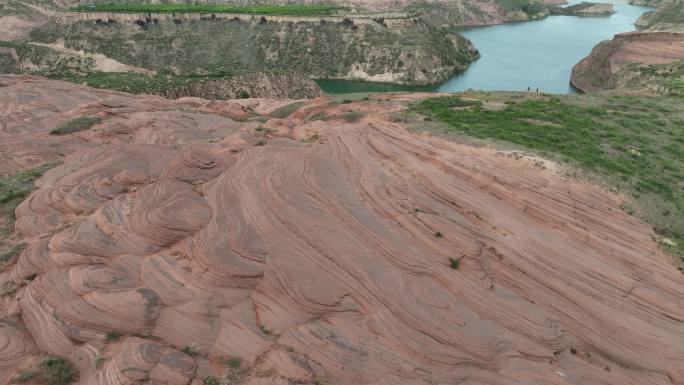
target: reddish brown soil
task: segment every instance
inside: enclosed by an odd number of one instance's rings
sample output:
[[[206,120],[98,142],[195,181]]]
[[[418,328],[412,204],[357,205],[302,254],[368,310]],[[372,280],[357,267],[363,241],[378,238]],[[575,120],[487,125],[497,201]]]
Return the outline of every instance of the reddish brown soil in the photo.
[[[262,126],[252,117],[270,112],[283,103],[263,100],[212,102],[196,99],[169,100],[148,96],[134,96],[31,77],[0,77],[0,174],[7,175],[62,156],[65,161],[38,180],[38,188],[17,209],[16,231],[29,245],[14,264],[0,274],[0,281],[14,280],[20,287],[15,296],[2,299],[0,330],[0,383],[6,384],[20,368],[45,353],[69,358],[80,371],[80,384],[203,384],[206,377],[227,378],[230,384],[545,384],[684,384],[684,279],[659,250],[650,227],[620,210],[617,199],[599,189],[493,149],[471,147],[412,132],[382,117],[392,100],[331,105],[323,97],[310,102],[287,119],[271,119]],[[99,115],[104,121],[90,130],[64,136],[51,136],[47,132],[59,123],[81,115]],[[367,114],[355,124],[336,119],[311,121],[317,111],[334,115],[358,108]],[[112,330],[124,334],[120,340],[106,343],[104,335]],[[227,358],[241,358],[242,370],[221,363]],[[457,269],[450,268],[450,258],[459,261]]]

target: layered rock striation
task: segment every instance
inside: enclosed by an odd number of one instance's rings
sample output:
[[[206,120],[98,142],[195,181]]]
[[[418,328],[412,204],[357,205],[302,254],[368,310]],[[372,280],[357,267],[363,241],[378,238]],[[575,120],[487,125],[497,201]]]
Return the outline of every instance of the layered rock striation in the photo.
[[[674,63],[684,60],[684,33],[668,32],[631,32],[616,35],[612,40],[605,41],[596,46],[589,55],[573,67],[571,78],[571,84],[576,88],[584,92],[591,92],[619,88],[629,88],[630,84],[637,83],[639,79],[633,78],[635,66],[642,65],[656,65]]]
[[[0,109],[4,118],[0,131],[0,175],[7,175],[56,158],[64,161],[37,181],[38,188],[16,209],[16,237],[28,245],[15,262],[0,274],[0,281],[17,283],[16,294],[3,299],[0,315],[0,383],[6,384],[33,357],[41,353],[67,357],[79,370],[79,384],[200,384],[215,380],[243,384],[442,384],[454,382],[500,384],[539,383],[563,385],[587,383],[679,385],[684,377],[683,278],[658,247],[650,227],[622,211],[615,196],[546,168],[533,167],[535,160],[410,132],[384,114],[403,108],[391,100],[336,104],[320,98],[309,101],[285,119],[268,118],[292,102],[264,100],[208,101],[192,97],[174,100],[99,90],[30,76],[0,77]],[[47,134],[56,124],[84,115],[101,117],[101,122],[90,129],[59,137]],[[350,110],[360,115],[357,120],[345,119]]]
[[[121,63],[160,72],[169,72],[179,75],[236,75],[255,72],[272,72],[279,73],[290,71],[308,74],[312,78],[350,79],[421,85],[438,83],[445,80],[477,58],[479,54],[470,41],[463,37],[418,20],[397,25],[387,24],[382,18],[358,25],[353,19],[344,18],[341,22],[315,21],[286,21],[263,19],[161,19],[148,18],[123,21],[111,20],[54,20],[31,35],[36,41],[49,44],[63,43],[69,49],[102,54]]]

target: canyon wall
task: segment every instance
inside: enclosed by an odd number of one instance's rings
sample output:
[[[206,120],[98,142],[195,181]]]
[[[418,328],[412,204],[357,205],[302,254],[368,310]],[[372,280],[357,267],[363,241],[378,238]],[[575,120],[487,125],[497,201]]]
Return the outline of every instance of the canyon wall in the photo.
[[[355,79],[419,85],[438,83],[448,78],[456,71],[465,69],[470,62],[479,56],[477,51],[467,39],[417,20],[399,25],[386,25],[378,21],[359,24],[349,18],[335,23],[323,20],[292,22],[262,20],[206,19],[161,19],[132,17],[134,20],[119,21],[111,19],[68,21],[57,19],[34,31],[31,36],[34,41],[51,44],[60,43],[70,49],[99,53],[125,64],[178,75],[235,74],[254,72],[273,72],[294,71],[308,74],[312,78]]]
[[[573,67],[571,78],[571,84],[576,88],[584,92],[591,92],[619,88],[626,88],[630,85],[645,84],[644,80],[635,78],[639,73],[636,66],[643,65],[660,65],[674,63],[684,60],[684,33],[664,32],[631,32],[616,35],[612,40],[605,41],[596,46],[589,55]]]

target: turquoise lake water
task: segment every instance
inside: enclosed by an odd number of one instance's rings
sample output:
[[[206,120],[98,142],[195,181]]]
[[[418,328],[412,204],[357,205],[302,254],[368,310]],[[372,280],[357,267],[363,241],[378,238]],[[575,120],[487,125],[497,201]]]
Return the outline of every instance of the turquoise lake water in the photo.
[[[455,92],[469,89],[492,90],[523,91],[530,87],[535,90],[552,93],[566,93],[573,92],[569,82],[572,67],[580,60],[589,54],[594,46],[618,33],[635,30],[634,23],[641,14],[652,9],[645,7],[633,6],[622,0],[600,0],[614,4],[616,13],[609,16],[586,17],[566,16],[550,16],[543,20],[464,29],[458,31],[472,41],[481,53],[481,58],[471,64],[469,68],[438,86],[424,87],[407,87],[359,82],[336,81],[326,80],[319,83],[324,91],[334,93],[357,92],[437,90],[443,92]],[[572,1],[568,4],[576,3],[581,1]]]

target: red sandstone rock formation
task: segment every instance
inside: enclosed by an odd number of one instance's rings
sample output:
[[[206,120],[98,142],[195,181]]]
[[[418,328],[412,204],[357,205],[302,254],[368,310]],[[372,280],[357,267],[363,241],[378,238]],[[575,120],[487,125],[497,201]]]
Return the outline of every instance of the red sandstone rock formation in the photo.
[[[309,383],[344,384],[682,384],[684,373],[684,280],[655,244],[651,228],[621,211],[615,197],[591,186],[492,149],[471,147],[412,132],[381,117],[388,103],[327,104],[325,99],[314,100],[286,119],[272,119],[264,124],[245,117],[270,111],[281,103],[262,100],[211,102],[195,99],[169,100],[148,96],[133,96],[26,76],[0,78],[0,109],[3,118],[0,133],[0,174],[6,175],[61,156],[64,163],[44,174],[38,188],[17,208],[17,236],[29,244],[16,263],[0,274],[0,281],[13,280],[20,285],[15,297],[2,301],[0,328],[0,383],[6,384],[18,369],[42,352],[69,358],[77,367],[82,385],[154,384],[199,385],[209,376],[247,385]],[[85,114],[102,116],[103,122],[89,130],[63,136],[49,136],[48,131],[60,122]],[[333,114],[349,107],[369,112],[359,123],[308,119],[314,112]],[[242,359],[241,370],[222,363],[229,358]],[[106,332],[123,333],[119,341],[105,342]],[[450,259],[459,259],[458,269],[450,269]]]
[[[664,64],[678,61],[684,59],[684,33],[668,32],[629,32],[615,35],[612,40],[602,42],[593,49],[592,53],[574,66],[571,77],[571,84],[583,92],[590,92],[618,88],[624,85],[625,81],[620,75],[621,70],[631,64]]]

